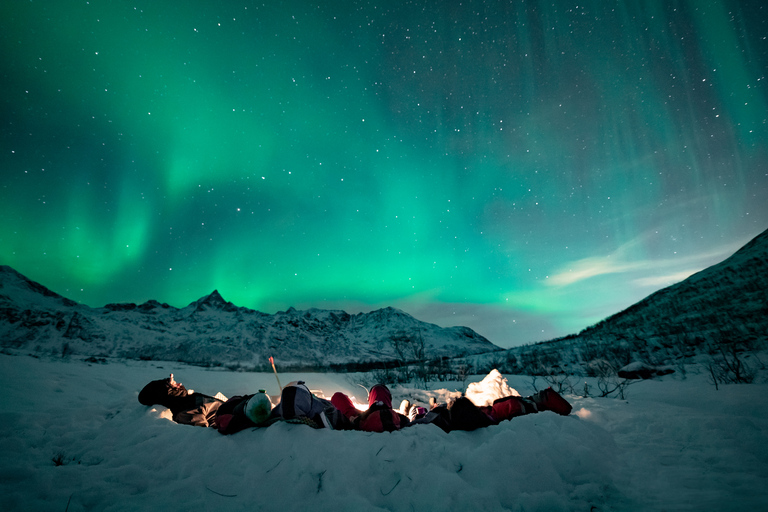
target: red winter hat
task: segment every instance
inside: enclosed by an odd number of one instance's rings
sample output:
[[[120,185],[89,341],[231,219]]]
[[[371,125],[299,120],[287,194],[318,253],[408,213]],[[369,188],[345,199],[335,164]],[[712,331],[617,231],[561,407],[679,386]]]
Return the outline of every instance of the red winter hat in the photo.
[[[373,405],[378,402],[384,405],[388,408],[392,408],[392,401],[391,394],[389,390],[385,385],[381,384],[375,384],[371,389],[369,393],[369,407]]]

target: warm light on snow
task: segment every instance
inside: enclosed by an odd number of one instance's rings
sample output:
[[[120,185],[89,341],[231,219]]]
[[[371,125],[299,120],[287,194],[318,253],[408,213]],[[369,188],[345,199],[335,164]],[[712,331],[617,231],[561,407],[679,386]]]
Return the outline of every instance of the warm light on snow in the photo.
[[[155,406],[151,408],[151,412],[159,418],[166,419],[173,422],[173,416],[172,412],[168,409],[164,407],[159,406]]]
[[[592,412],[590,410],[583,408],[582,408],[572,413],[582,419],[587,420],[592,416]]]

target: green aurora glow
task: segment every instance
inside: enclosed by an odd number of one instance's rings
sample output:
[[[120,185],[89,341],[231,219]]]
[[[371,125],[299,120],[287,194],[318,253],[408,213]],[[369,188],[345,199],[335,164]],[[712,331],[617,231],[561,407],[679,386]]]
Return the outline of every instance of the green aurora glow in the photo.
[[[0,4],[2,123],[0,147],[0,261],[68,297],[90,305],[155,299],[181,307],[215,289],[234,304],[272,312],[292,306],[366,311],[390,304],[439,325],[467,325],[504,347],[575,332],[700,269],[720,261],[768,226],[768,9],[759,1],[611,1],[325,2],[140,2],[55,0],[28,2],[17,0]]]

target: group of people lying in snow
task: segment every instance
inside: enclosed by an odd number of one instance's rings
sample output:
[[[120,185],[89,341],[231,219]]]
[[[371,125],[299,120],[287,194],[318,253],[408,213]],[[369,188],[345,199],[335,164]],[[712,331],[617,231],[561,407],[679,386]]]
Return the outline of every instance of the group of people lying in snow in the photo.
[[[377,384],[369,390],[367,411],[358,410],[347,395],[338,391],[329,400],[315,396],[302,381],[291,383],[283,388],[278,403],[273,406],[268,396],[262,391],[253,395],[235,396],[227,400],[189,391],[180,383],[175,382],[172,373],[169,378],[153,381],[146,385],[138,395],[139,402],[145,406],[161,405],[170,409],[176,423],[217,428],[221,434],[232,434],[248,428],[267,426],[279,420],[307,424],[315,428],[327,428],[339,430],[359,430],[371,432],[390,432],[416,424],[433,424],[448,432],[455,430],[469,431],[499,423],[521,415],[549,411],[562,415],[570,414],[572,406],[554,390],[548,388],[528,397],[512,395],[497,399],[489,405],[479,407],[464,395],[446,404],[431,403],[429,408],[412,405],[405,399],[398,410],[393,409],[391,392],[384,384]]]

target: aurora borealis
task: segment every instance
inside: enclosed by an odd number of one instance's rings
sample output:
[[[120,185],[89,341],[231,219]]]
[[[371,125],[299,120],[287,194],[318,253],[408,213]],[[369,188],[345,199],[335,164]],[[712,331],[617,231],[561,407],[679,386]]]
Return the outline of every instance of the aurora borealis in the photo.
[[[235,304],[271,313],[291,307],[365,311],[391,305],[441,326],[466,325],[503,347],[574,333],[662,288],[723,259],[768,227],[768,8],[760,1],[377,1],[277,2],[12,0],[0,4],[1,119],[0,152],[0,261],[63,295],[91,306],[154,299],[181,307],[215,289]]]

